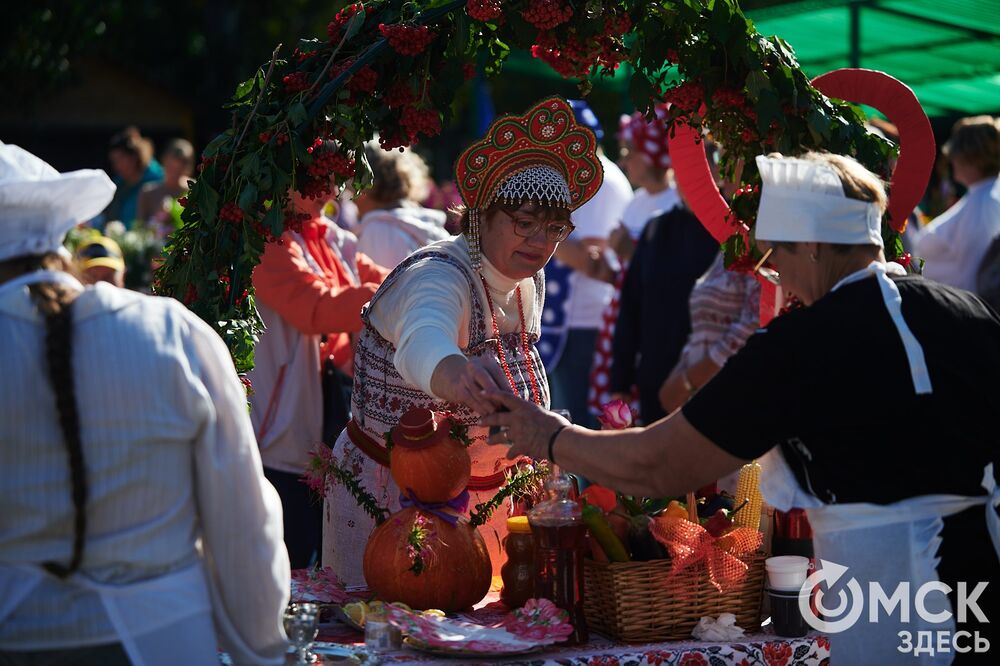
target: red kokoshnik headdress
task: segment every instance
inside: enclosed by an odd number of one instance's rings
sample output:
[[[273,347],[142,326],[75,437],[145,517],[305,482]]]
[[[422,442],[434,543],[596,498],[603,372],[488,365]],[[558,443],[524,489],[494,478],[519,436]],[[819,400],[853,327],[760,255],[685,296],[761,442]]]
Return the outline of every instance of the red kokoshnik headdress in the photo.
[[[472,144],[459,157],[456,164],[456,182],[463,200],[469,210],[469,226],[473,233],[468,234],[473,263],[478,269],[478,218],[480,213],[498,200],[510,204],[527,202],[576,209],[596,194],[603,181],[603,169],[596,152],[597,140],[591,131],[577,123],[572,109],[563,98],[552,97],[541,101],[521,116],[503,116],[492,123],[483,139]]]

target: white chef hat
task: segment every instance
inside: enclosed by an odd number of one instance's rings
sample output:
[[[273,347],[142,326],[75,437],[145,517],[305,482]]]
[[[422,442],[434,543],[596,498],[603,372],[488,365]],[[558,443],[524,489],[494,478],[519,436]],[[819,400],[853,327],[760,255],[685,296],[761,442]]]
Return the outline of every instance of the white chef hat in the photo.
[[[846,197],[838,172],[828,164],[794,158],[776,158],[760,155],[755,158],[762,181],[761,197],[756,224],[756,238],[768,241],[818,242],[883,246],[881,234],[881,212],[876,204]]]
[[[112,199],[116,188],[104,171],[91,169],[60,173],[43,160],[18,146],[0,142],[0,261],[20,256],[59,252],[67,232],[78,223],[92,218],[102,211]]]
[[[773,241],[823,242],[837,244],[871,245],[884,248],[881,233],[881,211],[878,204],[847,198],[840,177],[833,167],[825,163],[793,158],[772,158],[762,155],[755,158],[762,180],[761,198],[756,225],[756,236],[758,240]],[[842,279],[833,289],[870,274],[876,276],[884,304],[901,340],[910,368],[912,383],[917,394],[931,394],[933,388],[922,347],[903,318],[900,292],[890,276],[905,276],[906,272],[901,265],[874,260],[864,269]]]

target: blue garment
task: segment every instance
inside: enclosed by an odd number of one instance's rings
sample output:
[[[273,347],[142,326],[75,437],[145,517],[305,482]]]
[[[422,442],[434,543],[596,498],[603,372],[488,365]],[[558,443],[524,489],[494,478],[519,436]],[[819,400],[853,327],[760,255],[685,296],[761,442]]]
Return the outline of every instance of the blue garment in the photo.
[[[125,184],[120,176],[115,176],[111,179],[118,188],[111,202],[102,214],[102,222],[98,226],[102,229],[108,221],[119,220],[125,225],[126,229],[131,229],[136,221],[139,196],[143,187],[148,183],[161,182],[164,177],[163,168],[154,158],[150,163],[137,183],[130,186]]]
[[[571,415],[573,423],[592,428],[597,428],[596,418],[588,409],[589,376],[599,331],[595,329],[569,329],[565,338],[560,359],[553,369],[548,371],[548,376],[552,409],[567,409]]]

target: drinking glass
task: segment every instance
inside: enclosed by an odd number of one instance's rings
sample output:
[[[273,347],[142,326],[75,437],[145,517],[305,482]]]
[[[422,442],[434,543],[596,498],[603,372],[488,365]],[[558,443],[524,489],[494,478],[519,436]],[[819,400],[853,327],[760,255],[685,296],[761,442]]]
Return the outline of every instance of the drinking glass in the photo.
[[[314,603],[293,602],[289,604],[284,613],[283,622],[286,633],[296,653],[296,664],[302,665],[312,663],[314,656],[310,650],[318,632],[318,624],[319,606]]]

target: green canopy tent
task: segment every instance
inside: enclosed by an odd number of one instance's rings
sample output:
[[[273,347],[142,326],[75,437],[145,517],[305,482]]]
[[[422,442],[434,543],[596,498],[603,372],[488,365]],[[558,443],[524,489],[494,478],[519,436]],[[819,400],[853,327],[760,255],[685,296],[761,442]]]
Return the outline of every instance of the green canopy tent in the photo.
[[[763,35],[777,34],[791,44],[804,71],[813,77],[841,67],[861,67],[885,71],[913,88],[928,116],[955,116],[1000,112],[1000,2],[996,0],[798,0],[777,2],[764,0],[743,2],[745,11]]]

